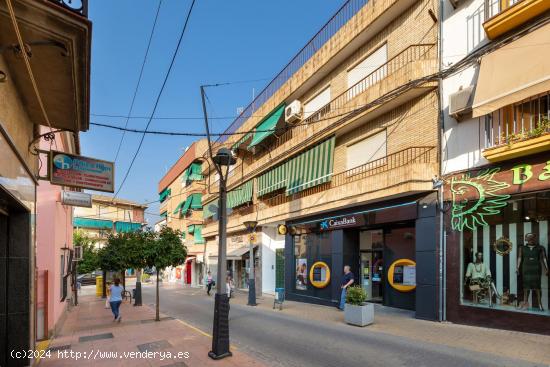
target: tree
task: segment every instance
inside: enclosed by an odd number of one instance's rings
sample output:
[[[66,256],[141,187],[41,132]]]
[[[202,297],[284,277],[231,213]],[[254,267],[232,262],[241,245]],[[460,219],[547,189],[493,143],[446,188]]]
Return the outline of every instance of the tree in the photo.
[[[141,283],[141,270],[147,266],[146,257],[146,250],[155,238],[155,233],[148,229],[146,230],[133,232],[129,235],[129,239],[125,245],[126,258],[127,266],[136,270],[136,291],[134,305],[137,306],[142,306]]]
[[[105,276],[107,271],[121,272],[123,276],[125,271],[128,267],[128,249],[128,243],[131,239],[132,233],[117,233],[115,234],[110,234],[106,245],[98,251],[98,265],[103,270],[104,276],[103,283],[105,287],[106,281]],[[123,286],[124,284],[124,278],[123,280]]]
[[[84,232],[80,231],[75,231],[73,234],[73,242],[74,246],[82,246],[82,259],[77,263],[77,267],[78,273],[82,274],[91,273],[99,268],[99,264],[98,253],[96,249],[95,250],[95,245],[92,239],[86,236]]]
[[[155,267],[157,275],[156,288],[156,321],[160,321],[159,312],[159,271],[164,269],[169,266],[176,266],[182,264],[185,260],[187,253],[186,247],[181,243],[181,232],[166,226],[158,232],[152,234],[150,240],[146,242],[145,255],[145,262],[148,267]]]

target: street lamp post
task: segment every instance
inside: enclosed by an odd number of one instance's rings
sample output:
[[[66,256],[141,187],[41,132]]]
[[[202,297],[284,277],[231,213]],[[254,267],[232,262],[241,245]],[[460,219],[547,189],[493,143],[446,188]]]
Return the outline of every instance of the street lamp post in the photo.
[[[219,176],[219,205],[218,209],[219,235],[217,281],[217,288],[215,298],[215,302],[213,326],[212,349],[208,354],[211,359],[221,359],[232,355],[230,350],[229,333],[229,299],[226,291],[225,282],[226,270],[227,266],[226,261],[226,229],[227,219],[226,202],[227,194],[226,181],[230,166],[235,164],[236,160],[231,150],[224,148],[220,148],[215,157],[213,156],[206,108],[204,86],[200,86],[201,91],[202,103],[208,141],[209,155],[214,165]],[[226,167],[226,173],[222,172],[224,167]]]
[[[254,242],[253,244],[254,233],[257,225],[257,221],[245,221],[243,224],[249,232],[249,284],[248,305],[251,306],[257,306],[256,299],[255,274]]]

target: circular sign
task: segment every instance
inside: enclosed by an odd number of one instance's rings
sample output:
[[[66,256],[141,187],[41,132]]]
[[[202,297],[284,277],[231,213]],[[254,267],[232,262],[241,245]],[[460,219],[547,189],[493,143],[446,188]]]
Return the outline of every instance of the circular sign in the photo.
[[[324,262],[320,261],[315,263],[310,267],[309,278],[310,282],[314,287],[319,288],[325,288],[330,282],[330,267]]]
[[[282,224],[281,224],[277,226],[278,230],[278,233],[281,235],[286,235],[287,231],[287,229],[286,225]]]
[[[413,291],[416,287],[416,277],[415,272],[416,262],[412,260],[408,259],[399,259],[392,263],[388,270],[388,280],[390,285],[395,289],[402,292],[408,292]],[[408,280],[408,275],[411,275],[411,270],[414,270],[414,278],[413,284]]]
[[[249,240],[251,243],[255,243],[256,241],[256,236],[253,232],[252,234],[249,234]]]

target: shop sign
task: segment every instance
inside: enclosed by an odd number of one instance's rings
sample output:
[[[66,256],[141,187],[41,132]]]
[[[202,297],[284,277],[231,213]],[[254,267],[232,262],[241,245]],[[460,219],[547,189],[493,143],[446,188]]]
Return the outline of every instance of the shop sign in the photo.
[[[71,187],[83,188],[107,192],[114,192],[114,163],[76,155],[69,154],[64,152],[50,151],[50,180],[51,184]]]
[[[451,226],[453,230],[462,231],[466,228],[472,230],[478,227],[487,225],[486,217],[500,214],[501,210],[506,206],[512,194],[516,194],[541,190],[550,187],[550,161],[544,161],[538,164],[522,163],[517,163],[507,168],[493,167],[454,176],[447,180],[448,184],[445,191],[445,200],[451,202]]]
[[[78,192],[72,191],[62,191],[61,196],[61,201],[63,205],[92,208],[92,195],[87,193]]]
[[[353,215],[351,216],[345,216],[337,218],[324,220],[319,223],[319,227],[321,231],[331,230],[343,228],[360,226],[365,224],[364,216]]]

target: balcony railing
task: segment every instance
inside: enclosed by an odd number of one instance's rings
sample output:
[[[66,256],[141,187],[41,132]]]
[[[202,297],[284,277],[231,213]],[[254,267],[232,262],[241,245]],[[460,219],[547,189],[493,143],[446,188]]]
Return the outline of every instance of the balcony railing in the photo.
[[[88,0],[49,0],[49,1],[59,5],[60,6],[84,17],[88,17]]]
[[[370,1],[368,0],[348,0],[319,31],[294,57],[283,69],[258,95],[244,110],[226,130],[225,133],[232,134],[259,108],[314,55],[333,36],[357,13]],[[217,141],[222,142],[226,140],[228,135],[220,136]]]
[[[525,0],[485,0],[485,19],[487,20],[497,15],[503,11],[520,2]]]

